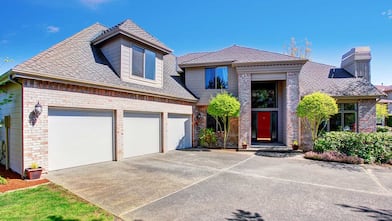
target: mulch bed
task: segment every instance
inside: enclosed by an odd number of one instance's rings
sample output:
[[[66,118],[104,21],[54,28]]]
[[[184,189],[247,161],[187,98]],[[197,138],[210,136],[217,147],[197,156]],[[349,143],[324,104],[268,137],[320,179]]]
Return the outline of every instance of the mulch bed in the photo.
[[[3,193],[8,191],[13,190],[30,187],[49,182],[50,181],[46,179],[30,180],[23,180],[20,175],[10,170],[5,170],[5,167],[2,165],[0,165],[0,176],[1,176],[7,179],[8,183],[5,185],[1,185],[0,183],[0,193]]]

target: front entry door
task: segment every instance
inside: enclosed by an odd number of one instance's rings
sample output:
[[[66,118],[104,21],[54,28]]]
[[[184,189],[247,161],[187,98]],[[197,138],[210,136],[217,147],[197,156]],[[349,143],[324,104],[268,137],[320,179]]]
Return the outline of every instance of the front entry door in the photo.
[[[271,141],[271,112],[258,112],[257,121],[257,140],[260,141]]]

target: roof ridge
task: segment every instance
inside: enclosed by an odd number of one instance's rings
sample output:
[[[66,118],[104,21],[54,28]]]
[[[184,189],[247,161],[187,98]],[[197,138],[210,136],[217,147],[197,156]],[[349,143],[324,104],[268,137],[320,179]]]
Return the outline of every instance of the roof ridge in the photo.
[[[107,27],[101,24],[97,23],[94,24],[89,26],[85,28],[73,35],[67,38],[48,48],[34,56],[28,59],[17,65],[13,68],[10,70],[15,71],[17,71],[19,67],[23,65],[28,62],[34,61],[34,62],[38,61],[44,57],[45,55],[67,43],[73,40],[77,37],[82,34],[86,31],[96,26],[100,26],[104,28],[108,28]]]
[[[253,50],[254,50],[266,53],[270,53],[283,56],[289,57],[291,58],[302,59],[302,58],[289,55],[284,54],[282,53],[271,51],[264,50],[256,48],[252,48],[247,46],[242,46],[234,44],[235,45],[233,45],[229,47],[226,48],[237,47]]]

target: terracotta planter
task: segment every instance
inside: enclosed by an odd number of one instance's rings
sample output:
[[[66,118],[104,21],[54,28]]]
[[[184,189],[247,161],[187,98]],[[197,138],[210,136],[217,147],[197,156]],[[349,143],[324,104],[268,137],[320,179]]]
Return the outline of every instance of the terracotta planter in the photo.
[[[299,145],[294,145],[293,143],[292,148],[294,150],[298,150],[299,149]]]
[[[25,169],[26,178],[31,180],[34,179],[39,179],[41,175],[42,171],[42,170],[41,166],[40,168],[34,169],[29,168]]]
[[[242,144],[242,149],[247,149],[247,144]]]

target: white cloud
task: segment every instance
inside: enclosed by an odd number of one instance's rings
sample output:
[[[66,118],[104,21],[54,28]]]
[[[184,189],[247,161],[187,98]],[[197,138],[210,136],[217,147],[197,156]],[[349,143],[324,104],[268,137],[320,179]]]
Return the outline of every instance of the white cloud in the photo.
[[[1,39],[0,42],[0,44],[7,44],[9,41],[5,39]]]
[[[83,4],[92,9],[96,9],[98,6],[98,5],[111,1],[109,0],[80,0]]]
[[[56,33],[60,31],[60,28],[55,26],[48,26],[47,28],[47,32],[52,33]]]
[[[392,19],[392,9],[390,9],[381,13],[382,15],[387,17],[388,19]]]

